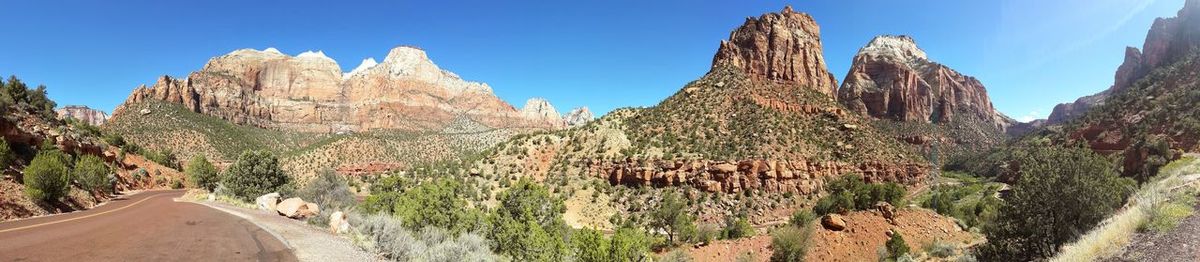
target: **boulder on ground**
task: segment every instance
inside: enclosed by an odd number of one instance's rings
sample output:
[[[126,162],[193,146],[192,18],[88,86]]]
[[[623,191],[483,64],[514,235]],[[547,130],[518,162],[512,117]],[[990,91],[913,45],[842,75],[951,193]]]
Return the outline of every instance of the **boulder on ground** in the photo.
[[[289,198],[278,203],[276,210],[279,214],[291,218],[298,218],[300,214],[308,208],[307,203],[300,198],[296,197],[292,197],[294,198]]]
[[[280,195],[279,193],[270,193],[257,197],[255,201],[257,206],[261,210],[276,210],[276,205],[279,203]]]
[[[840,231],[845,229],[847,225],[844,219],[840,215],[836,214],[828,214],[822,218],[822,225],[827,229],[835,231]]]
[[[339,234],[347,232],[350,226],[346,214],[340,211],[337,211],[330,215],[329,224],[329,228],[334,234]]]
[[[876,209],[880,212],[881,216],[889,221],[894,223],[895,213],[896,215],[895,209],[890,203],[881,201],[875,204]]]
[[[305,207],[300,210],[299,211],[296,218],[307,218],[316,216],[320,214],[320,210],[317,204],[313,203],[306,202]]]

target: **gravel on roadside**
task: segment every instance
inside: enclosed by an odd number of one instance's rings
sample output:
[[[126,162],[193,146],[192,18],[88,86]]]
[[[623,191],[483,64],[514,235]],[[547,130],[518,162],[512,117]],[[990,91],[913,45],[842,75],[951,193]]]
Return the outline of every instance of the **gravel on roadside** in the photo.
[[[239,207],[219,202],[197,201],[191,201],[244,218],[258,225],[282,240],[288,246],[292,249],[300,261],[385,261],[382,257],[365,251],[354,245],[350,240],[334,234],[326,230],[309,225],[304,222],[283,217],[274,212]]]

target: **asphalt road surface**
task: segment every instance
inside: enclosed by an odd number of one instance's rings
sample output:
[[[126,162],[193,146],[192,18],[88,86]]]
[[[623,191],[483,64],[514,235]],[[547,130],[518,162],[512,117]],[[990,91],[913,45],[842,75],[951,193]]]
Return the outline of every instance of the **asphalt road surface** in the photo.
[[[171,200],[184,194],[182,190],[147,191],[115,200],[102,206],[85,211],[0,223],[0,261],[297,261],[295,255],[275,237],[249,221],[202,205]]]

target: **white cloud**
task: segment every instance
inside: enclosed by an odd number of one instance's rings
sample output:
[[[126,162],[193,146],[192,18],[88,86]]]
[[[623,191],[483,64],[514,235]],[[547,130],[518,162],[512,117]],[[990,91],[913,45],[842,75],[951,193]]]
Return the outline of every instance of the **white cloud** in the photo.
[[[1039,119],[1043,118],[1042,113],[1037,110],[1036,110],[1029,112],[1029,113],[1018,118],[1019,121],[1024,122],[1030,122]]]

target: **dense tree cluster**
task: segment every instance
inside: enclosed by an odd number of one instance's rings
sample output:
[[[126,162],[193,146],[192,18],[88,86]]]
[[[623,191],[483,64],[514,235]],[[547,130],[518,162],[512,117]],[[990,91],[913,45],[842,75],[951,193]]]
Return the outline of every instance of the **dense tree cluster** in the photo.
[[[10,76],[7,82],[0,78],[0,109],[7,110],[8,107],[15,106],[20,109],[27,110],[34,112],[47,119],[54,119],[56,115],[54,110],[56,103],[48,98],[47,93],[46,86],[40,85],[33,89],[31,89],[22,81],[15,76]]]
[[[886,202],[897,206],[907,192],[903,186],[892,182],[880,183],[865,183],[862,177],[857,175],[847,175],[825,184],[828,195],[818,200],[813,211],[820,215],[832,213],[843,213],[855,210],[863,210],[873,208],[877,202]]]
[[[1112,162],[1086,148],[1051,146],[1029,148],[1021,148],[1014,158],[1004,162],[1019,165],[1019,179],[1012,187],[1012,193],[1001,206],[995,221],[984,229],[989,242],[978,249],[980,259],[992,261],[1028,261],[1039,260],[1052,256],[1061,245],[1077,238],[1119,208],[1136,187],[1132,179],[1119,177]]]

